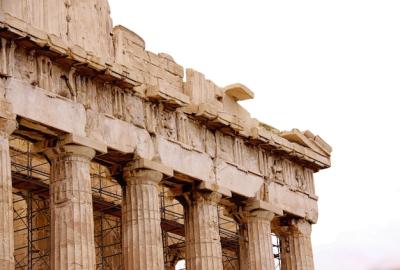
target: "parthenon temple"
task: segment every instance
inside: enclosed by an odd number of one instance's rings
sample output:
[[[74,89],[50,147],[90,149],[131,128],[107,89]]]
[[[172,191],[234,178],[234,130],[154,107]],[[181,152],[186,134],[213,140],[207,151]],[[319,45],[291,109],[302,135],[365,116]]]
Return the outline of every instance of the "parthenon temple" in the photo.
[[[185,270],[273,270],[314,270],[311,236],[312,225],[318,220],[317,197],[314,186],[314,172],[330,167],[331,147],[321,138],[310,131],[281,131],[255,119],[240,105],[240,101],[254,98],[253,92],[241,83],[219,86],[196,70],[185,69],[166,53],[156,54],[146,50],[145,41],[136,33],[122,26],[113,26],[107,0],[0,0],[0,270],[57,270],[174,270],[179,261],[185,261]]]

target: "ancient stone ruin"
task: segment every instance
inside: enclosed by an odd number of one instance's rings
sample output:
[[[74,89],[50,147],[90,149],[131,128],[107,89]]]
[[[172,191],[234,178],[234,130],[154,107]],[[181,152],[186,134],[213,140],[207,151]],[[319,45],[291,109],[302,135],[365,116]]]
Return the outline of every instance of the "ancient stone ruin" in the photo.
[[[107,0],[0,0],[0,269],[71,270],[113,269],[140,270],[174,269],[178,260],[185,260],[187,270],[248,269],[257,270],[288,269],[314,270],[310,237],[312,224],[317,222],[318,213],[313,174],[330,166],[331,147],[318,136],[308,131],[280,131],[253,118],[238,102],[255,97],[242,83],[220,87],[196,70],[182,68],[169,54],[155,54],[146,50],[144,40],[132,31],[121,26],[112,27]]]

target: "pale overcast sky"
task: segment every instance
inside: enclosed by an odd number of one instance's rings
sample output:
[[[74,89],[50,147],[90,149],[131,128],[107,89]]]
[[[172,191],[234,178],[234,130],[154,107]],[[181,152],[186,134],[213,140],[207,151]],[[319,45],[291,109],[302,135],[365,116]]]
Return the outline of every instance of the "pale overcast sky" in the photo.
[[[389,270],[400,269],[400,179],[399,175],[400,135],[400,97],[400,1],[370,0],[303,1],[207,0],[200,1],[156,0],[134,1],[109,0],[114,23],[126,26],[144,38],[148,51],[169,53],[181,65],[201,71],[209,78],[221,86],[237,82],[247,85],[255,93],[256,98],[244,104],[253,116],[282,130],[294,128],[308,129],[324,138],[333,147],[332,168],[318,173],[316,177],[316,186],[319,197],[320,218],[313,230],[313,238],[316,270]]]

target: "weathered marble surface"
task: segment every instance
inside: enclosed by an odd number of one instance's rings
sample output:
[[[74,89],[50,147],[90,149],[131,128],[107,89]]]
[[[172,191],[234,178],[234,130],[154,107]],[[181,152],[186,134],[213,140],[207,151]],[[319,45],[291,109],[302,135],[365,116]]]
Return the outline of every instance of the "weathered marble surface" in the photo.
[[[164,269],[164,265],[160,221],[161,223],[158,185],[162,178],[162,174],[156,171],[146,170],[136,170],[128,165],[124,170],[124,177],[127,183],[125,190],[125,196],[123,202],[123,218],[122,231],[123,241],[124,267],[128,270],[160,270]]]
[[[216,230],[217,216],[217,201],[227,207],[234,205],[240,208],[249,201],[258,201],[261,208],[247,216],[244,234],[250,240],[246,246],[243,241],[243,260],[253,269],[270,269],[272,265],[270,245],[271,221],[262,205],[274,208],[276,216],[287,216],[299,218],[308,224],[316,223],[318,218],[317,198],[314,186],[314,173],[329,167],[332,148],[321,138],[309,131],[280,131],[253,118],[238,102],[242,100],[254,98],[253,92],[242,84],[236,83],[223,87],[217,85],[201,73],[192,69],[185,69],[166,53],[155,54],[146,50],[145,41],[136,33],[122,26],[113,27],[107,0],[20,0],[0,0],[0,121],[14,124],[16,115],[19,126],[14,133],[30,140],[50,158],[53,167],[51,189],[53,218],[52,233],[56,236],[52,248],[52,264],[54,269],[94,269],[93,227],[88,168],[91,157],[109,165],[116,177],[121,177],[121,168],[129,161],[133,170],[125,170],[126,193],[124,199],[124,243],[125,253],[132,255],[125,258],[125,269],[159,269],[163,268],[158,211],[158,183],[166,180],[177,195],[182,196],[190,187],[194,201],[185,200],[188,269],[222,269],[220,239]],[[0,138],[0,158],[2,163],[0,185],[2,207],[0,213],[4,220],[10,219],[10,177],[8,143],[9,129],[3,128]],[[309,234],[287,234],[291,246],[301,245],[299,258],[291,256],[284,258],[288,269],[312,269]],[[6,269],[12,268],[12,226],[2,225],[0,232],[5,240],[0,245],[0,261]],[[57,258],[57,254],[68,254],[67,259]],[[84,228],[76,229],[67,219]],[[134,237],[143,236],[144,241],[136,241]],[[64,223],[70,230],[60,230]],[[143,175],[137,169],[148,170]],[[76,254],[76,249],[81,249],[84,253]],[[80,242],[75,247],[71,246],[74,241]],[[84,242],[78,240],[83,235]]]

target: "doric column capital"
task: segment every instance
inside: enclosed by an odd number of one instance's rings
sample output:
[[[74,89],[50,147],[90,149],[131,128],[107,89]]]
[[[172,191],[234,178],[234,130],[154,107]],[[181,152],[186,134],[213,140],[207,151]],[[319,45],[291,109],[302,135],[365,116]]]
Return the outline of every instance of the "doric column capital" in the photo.
[[[12,105],[8,102],[4,100],[0,100],[0,136],[7,137],[16,129],[18,125],[15,119],[16,118],[15,114],[12,113]]]
[[[128,164],[123,170],[124,180],[129,184],[135,182],[133,183],[151,184],[158,185],[163,178],[163,174],[160,172],[155,170],[147,169],[139,169],[134,166],[132,166],[128,162]]]
[[[200,192],[195,192],[195,198],[198,199],[204,199],[204,200],[209,202],[212,204],[218,204],[220,201],[222,197],[222,194],[218,192],[212,191],[204,191]]]
[[[274,218],[275,214],[274,212],[268,210],[258,209],[259,210],[249,211],[245,211],[242,216],[245,220],[252,219],[260,219],[265,220],[270,222]]]
[[[18,124],[16,120],[15,121],[16,116],[15,115],[12,111],[12,104],[3,99],[0,99],[0,136],[5,137],[7,137],[13,133],[15,129],[17,129]]]
[[[278,223],[275,227],[276,231],[279,235],[293,235],[306,236],[310,236],[312,231],[312,224],[308,221],[307,220],[302,218],[288,217],[284,217],[280,219]]]
[[[188,206],[193,205],[199,203],[208,203],[206,204],[217,206],[222,198],[223,195],[220,193],[215,191],[193,190],[195,191],[190,191],[182,193],[176,196],[176,198],[181,204],[185,206],[186,205]]]
[[[290,231],[295,234],[298,234],[306,236],[310,236],[312,231],[312,224],[307,221],[308,220],[302,219],[291,219],[291,221],[289,227]]]
[[[251,212],[257,210],[264,210],[272,212],[279,216],[282,216],[283,214],[283,210],[277,206],[269,202],[252,198],[252,199],[247,200],[243,208],[245,211],[249,211]]]
[[[93,159],[96,153],[97,152],[93,149],[89,147],[79,145],[75,145],[71,144],[72,145],[65,145],[48,148],[44,149],[43,152],[50,161],[60,158],[62,156],[78,156],[83,158],[89,160]]]
[[[190,205],[194,203],[202,201],[214,205],[218,205],[222,198],[232,197],[231,191],[227,189],[220,186],[214,183],[207,182],[203,182],[195,186],[188,190],[184,190],[181,188],[176,189],[172,189],[171,192],[182,204],[186,205]]]
[[[0,136],[7,137],[12,134],[17,127],[17,123],[15,120],[3,118],[0,117]]]
[[[37,153],[43,153],[50,161],[64,157],[69,156],[75,156],[80,157],[84,159],[89,160],[93,159],[96,153],[96,152],[103,153],[107,153],[107,147],[103,144],[91,139],[73,134],[65,134],[58,137],[54,137],[43,141],[38,142],[34,144],[33,151]]]
[[[263,219],[271,222],[274,217],[283,215],[283,211],[278,207],[267,202],[255,199],[250,199],[246,201],[244,205],[235,205],[231,208],[228,209],[229,213],[238,223],[245,224],[248,222],[249,218],[253,219]]]

